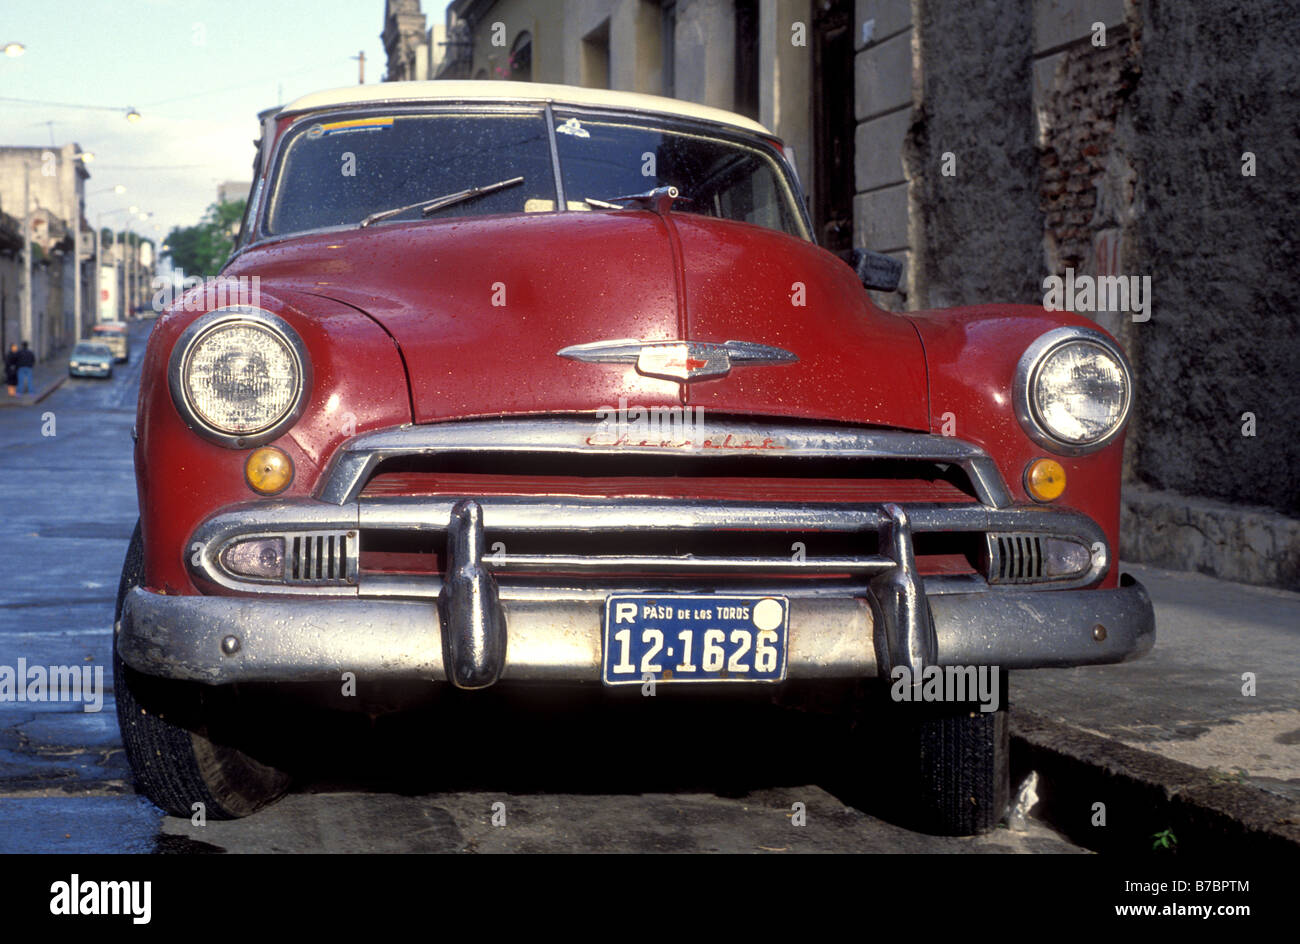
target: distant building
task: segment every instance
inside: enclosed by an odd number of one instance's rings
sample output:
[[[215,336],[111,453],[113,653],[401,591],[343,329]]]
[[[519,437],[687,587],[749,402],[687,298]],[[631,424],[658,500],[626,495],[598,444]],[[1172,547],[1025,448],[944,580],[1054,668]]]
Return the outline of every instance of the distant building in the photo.
[[[74,264],[75,226],[82,226],[82,262],[93,254],[93,232],[84,222],[85,181],[90,177],[78,144],[47,147],[0,147],[0,254],[0,348],[17,340],[28,340],[40,359],[77,338],[75,316],[78,285],[82,294],[83,329],[93,320],[91,272]],[[22,253],[25,216],[29,219],[32,252],[30,291],[23,291],[24,267]],[[30,298],[30,309],[24,306],[24,298]]]
[[[388,63],[385,81],[422,80],[433,78],[441,66],[446,50],[446,28],[440,24],[426,30],[426,15],[421,11],[419,0],[386,0],[384,29],[381,35]]]
[[[251,181],[225,181],[217,186],[217,202],[222,203],[231,203],[247,199],[252,185]]]

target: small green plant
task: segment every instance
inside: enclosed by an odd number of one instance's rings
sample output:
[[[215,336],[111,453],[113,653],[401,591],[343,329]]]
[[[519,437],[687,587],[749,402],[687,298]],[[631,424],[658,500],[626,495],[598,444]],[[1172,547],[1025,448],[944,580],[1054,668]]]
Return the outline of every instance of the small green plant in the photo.
[[[1177,839],[1171,829],[1166,829],[1153,835],[1153,851],[1164,849],[1167,850],[1173,849],[1177,844]]]
[[[1218,783],[1226,783],[1245,784],[1247,781],[1248,773],[1245,769],[1238,766],[1233,768],[1233,772],[1227,772],[1215,767],[1210,767],[1207,772],[1213,782]]]

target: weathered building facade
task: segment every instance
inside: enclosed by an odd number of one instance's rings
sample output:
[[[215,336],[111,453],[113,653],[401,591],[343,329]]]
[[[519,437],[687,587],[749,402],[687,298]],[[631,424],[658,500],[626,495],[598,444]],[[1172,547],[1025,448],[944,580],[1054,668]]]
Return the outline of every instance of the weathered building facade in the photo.
[[[426,29],[426,15],[421,11],[419,0],[386,0],[384,28],[380,36],[384,45],[387,61],[386,81],[421,80],[432,78],[441,65],[446,46],[444,28],[440,23]]]
[[[94,294],[91,267],[84,264],[93,257],[93,234],[83,219],[87,172],[79,145],[69,143],[59,147],[0,147],[0,347],[7,350],[9,344],[26,340],[41,360],[75,341],[88,328],[94,317]],[[81,224],[80,267],[74,261],[77,224]],[[29,231],[31,257],[29,270],[24,264],[23,246]],[[81,332],[76,322],[78,288],[81,293]],[[30,290],[23,289],[27,270],[30,274]]]
[[[894,255],[906,264],[903,288],[880,303],[909,310],[994,301],[1044,304],[1054,277],[1109,290],[1070,298],[1121,341],[1135,365],[1137,402],[1126,457],[1124,557],[1255,583],[1300,588],[1300,346],[1294,285],[1300,160],[1300,3],[1295,0],[1212,0],[1188,5],[1155,0],[765,0],[454,0],[447,12],[448,53],[437,76],[528,79],[665,94],[755,116],[793,146],[821,243],[834,250],[859,245]]]

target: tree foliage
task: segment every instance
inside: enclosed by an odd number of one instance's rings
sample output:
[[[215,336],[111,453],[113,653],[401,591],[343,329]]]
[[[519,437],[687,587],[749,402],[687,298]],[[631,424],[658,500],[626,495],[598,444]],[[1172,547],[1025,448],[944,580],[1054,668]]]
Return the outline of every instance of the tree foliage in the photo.
[[[245,206],[245,200],[211,204],[198,225],[174,228],[166,239],[173,266],[184,271],[187,276],[215,276],[231,253]]]

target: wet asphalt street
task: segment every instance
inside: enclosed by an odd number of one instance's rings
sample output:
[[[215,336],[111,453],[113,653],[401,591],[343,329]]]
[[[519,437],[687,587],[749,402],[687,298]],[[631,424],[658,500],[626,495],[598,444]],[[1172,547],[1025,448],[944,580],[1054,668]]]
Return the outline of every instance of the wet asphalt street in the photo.
[[[38,405],[0,409],[0,504],[7,527],[0,599],[0,666],[53,665],[103,669],[104,695],[101,711],[83,711],[83,703],[0,701],[0,852],[40,852],[789,851],[1083,852],[1032,819],[1025,833],[1001,828],[979,839],[946,839],[916,833],[867,813],[872,805],[841,785],[889,766],[819,714],[756,703],[713,708],[684,698],[626,699],[610,705],[599,694],[525,697],[522,703],[490,693],[458,693],[414,713],[371,720],[368,715],[322,715],[297,731],[299,784],[285,800],[243,821],[196,824],[166,816],[133,792],[119,737],[112,692],[111,626],[117,579],[136,513],[131,441],[141,358],[150,321],[133,324],[132,359],[108,381],[70,380]],[[807,825],[795,825],[797,804],[802,804]]]

